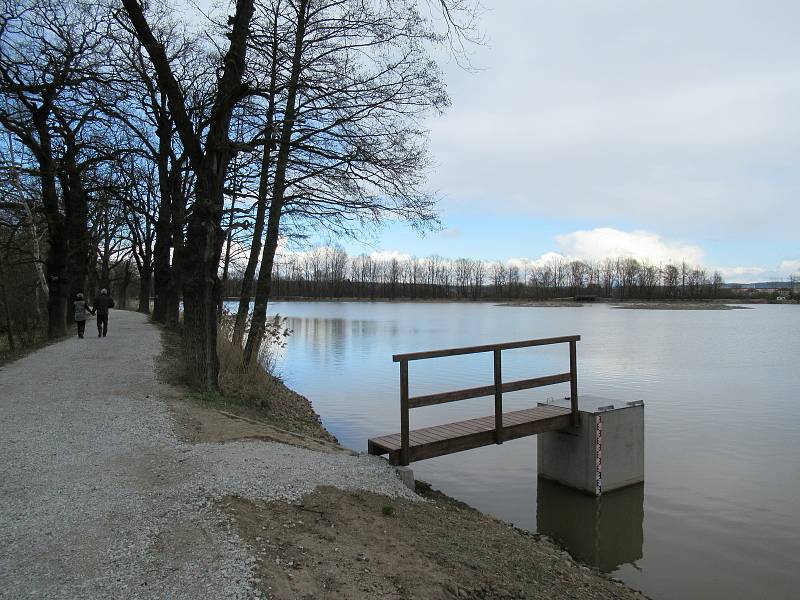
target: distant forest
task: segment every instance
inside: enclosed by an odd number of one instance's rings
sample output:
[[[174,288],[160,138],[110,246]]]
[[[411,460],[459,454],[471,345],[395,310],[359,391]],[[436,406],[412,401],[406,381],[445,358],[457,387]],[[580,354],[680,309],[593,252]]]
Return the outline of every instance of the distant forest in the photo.
[[[367,255],[350,256],[339,247],[319,247],[307,252],[285,255],[276,260],[273,270],[273,294],[277,297],[397,299],[547,299],[583,295],[623,299],[707,299],[729,296],[721,274],[685,263],[658,265],[628,257],[592,262],[555,257],[544,262],[523,261],[495,262],[462,258],[449,260],[438,256],[419,258],[378,258]],[[224,283],[226,297],[239,297],[242,280],[233,273]]]

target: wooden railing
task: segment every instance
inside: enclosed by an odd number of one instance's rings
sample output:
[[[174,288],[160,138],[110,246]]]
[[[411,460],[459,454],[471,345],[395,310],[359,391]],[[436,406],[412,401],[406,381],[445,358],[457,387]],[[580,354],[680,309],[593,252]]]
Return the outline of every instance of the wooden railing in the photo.
[[[568,336],[475,346],[393,355],[393,362],[400,362],[401,432],[401,464],[408,464],[409,442],[409,409],[479,397],[494,395],[495,401],[495,442],[501,445],[503,441],[503,393],[535,388],[570,381],[571,417],[573,427],[578,425],[578,408],[576,344],[581,339],[579,335]],[[409,396],[408,361],[479,353],[492,352],[494,359],[494,384],[490,385],[412,397]],[[570,368],[568,372],[552,375],[503,383],[502,378],[502,360],[501,355],[503,350],[549,345],[568,343]]]

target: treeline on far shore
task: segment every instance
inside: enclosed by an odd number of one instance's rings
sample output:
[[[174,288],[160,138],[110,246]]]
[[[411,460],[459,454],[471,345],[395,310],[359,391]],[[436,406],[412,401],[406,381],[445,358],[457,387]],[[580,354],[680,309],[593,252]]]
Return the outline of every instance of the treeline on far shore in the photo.
[[[628,257],[593,261],[571,260],[558,256],[545,261],[516,260],[505,262],[468,259],[447,259],[436,256],[421,258],[358,256],[349,256],[341,248],[321,247],[307,252],[285,255],[275,262],[272,275],[274,297],[398,299],[531,299],[540,300],[585,295],[621,299],[708,299],[730,297],[733,292],[725,287],[721,273],[685,263],[658,265]],[[224,284],[224,295],[230,298],[239,297],[242,279],[232,272]]]

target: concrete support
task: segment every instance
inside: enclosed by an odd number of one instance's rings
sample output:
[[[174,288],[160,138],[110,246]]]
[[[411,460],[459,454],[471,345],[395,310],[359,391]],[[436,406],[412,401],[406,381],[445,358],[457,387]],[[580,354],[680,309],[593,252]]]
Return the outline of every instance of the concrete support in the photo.
[[[395,469],[399,478],[403,483],[408,488],[413,491],[415,490],[415,483],[414,474],[412,469],[406,466],[396,466]]]
[[[588,410],[579,410],[579,426],[563,431],[538,434],[538,475],[560,483],[598,496],[604,492],[643,482],[644,478],[644,406],[642,402],[637,402],[615,405],[601,399],[581,397],[581,405],[595,405]]]

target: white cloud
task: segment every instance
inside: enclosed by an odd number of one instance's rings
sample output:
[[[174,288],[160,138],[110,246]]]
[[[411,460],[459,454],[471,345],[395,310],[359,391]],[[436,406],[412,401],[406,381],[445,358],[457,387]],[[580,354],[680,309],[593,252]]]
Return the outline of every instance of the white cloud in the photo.
[[[386,261],[390,261],[394,259],[400,261],[409,260],[412,256],[409,254],[404,252],[393,250],[384,250],[380,251],[371,252],[370,256],[373,260]]]
[[[431,121],[432,149],[438,164],[432,186],[446,194],[447,204],[504,214],[520,214],[615,223],[622,220],[687,235],[724,231],[732,235],[756,231],[789,236],[800,215],[794,192],[800,184],[800,63],[800,39],[795,32],[800,3],[740,1],[732,11],[723,3],[678,1],[648,4],[645,11],[635,2],[498,2],[481,20],[490,44],[477,52],[478,74],[451,69],[447,77],[454,104],[445,117]]]
[[[628,257],[647,260],[656,263],[679,262],[684,260],[692,264],[701,264],[705,252],[697,246],[668,242],[657,234],[639,230],[629,232],[607,227],[588,230],[581,230],[556,236],[556,242],[564,255],[585,260],[601,260],[605,258]]]
[[[457,238],[461,237],[462,233],[461,228],[447,228],[437,233],[437,237],[446,238]]]
[[[782,261],[780,269],[786,273],[793,274],[800,273],[800,258],[795,260],[786,260]]]

